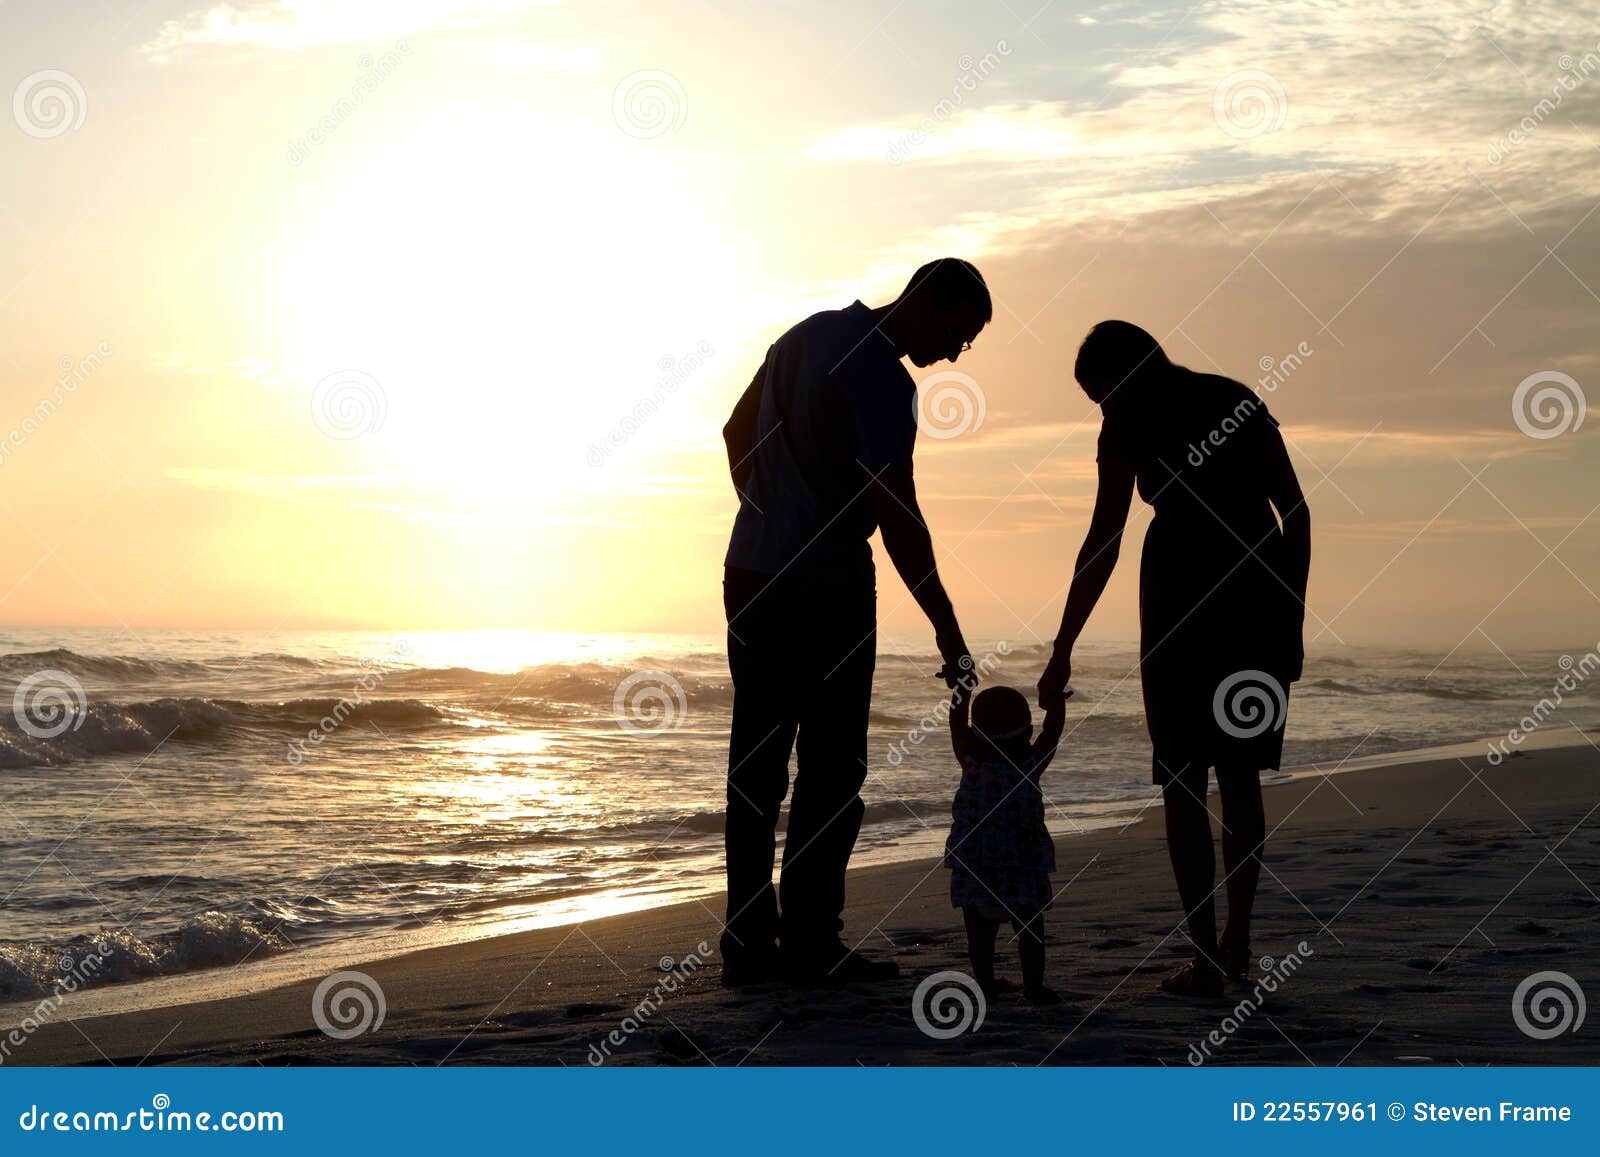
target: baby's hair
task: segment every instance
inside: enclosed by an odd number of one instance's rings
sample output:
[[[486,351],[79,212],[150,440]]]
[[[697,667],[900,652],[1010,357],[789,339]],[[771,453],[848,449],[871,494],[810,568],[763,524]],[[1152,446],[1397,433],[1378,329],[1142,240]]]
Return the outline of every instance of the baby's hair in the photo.
[[[973,700],[971,718],[973,729],[986,737],[998,739],[1020,733],[1025,736],[1031,727],[1032,720],[1029,702],[1022,693],[1008,686],[997,685],[984,688]]]

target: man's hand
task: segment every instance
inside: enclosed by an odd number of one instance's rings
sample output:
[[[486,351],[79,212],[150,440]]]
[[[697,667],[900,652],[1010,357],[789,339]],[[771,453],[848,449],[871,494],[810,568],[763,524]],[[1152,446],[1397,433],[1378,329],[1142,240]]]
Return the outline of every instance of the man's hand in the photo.
[[[1055,650],[1037,684],[1038,699],[1042,709],[1049,711],[1053,705],[1059,705],[1065,702],[1067,685],[1071,676],[1071,656],[1069,651]]]
[[[949,688],[955,688],[960,682],[970,687],[975,681],[973,660],[958,629],[937,633],[936,643],[944,664],[939,674]]]

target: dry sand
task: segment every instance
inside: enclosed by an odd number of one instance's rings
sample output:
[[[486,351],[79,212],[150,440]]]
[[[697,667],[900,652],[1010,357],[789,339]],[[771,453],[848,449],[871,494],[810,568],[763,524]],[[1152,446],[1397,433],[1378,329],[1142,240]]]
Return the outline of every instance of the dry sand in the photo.
[[[1157,992],[1156,981],[1186,956],[1157,808],[1126,827],[1059,841],[1058,904],[1049,916],[1049,978],[1067,1001],[1041,1010],[1008,996],[989,1004],[982,1027],[947,1040],[927,1036],[912,1017],[913,990],[929,974],[966,967],[959,915],[949,907],[947,872],[928,861],[861,870],[851,876],[846,938],[901,962],[902,979],[877,986],[801,992],[777,984],[739,992],[721,989],[714,955],[721,898],[411,953],[359,966],[380,985],[388,1008],[381,1027],[351,1040],[332,1040],[312,1022],[313,981],[206,1003],[72,1020],[70,1003],[12,1053],[12,1064],[587,1064],[614,1031],[608,1064],[1187,1064],[1214,1030],[1208,1064],[1592,1064],[1600,1062],[1600,1018],[1548,1040],[1526,1036],[1513,1017],[1513,994],[1525,977],[1553,969],[1600,993],[1600,748],[1581,745],[1530,752],[1490,768],[1483,759],[1442,759],[1298,780],[1268,791],[1269,846],[1254,939],[1254,951],[1293,971],[1257,1009],[1239,1006],[1252,990],[1234,988],[1224,1000],[1188,1001]],[[704,941],[714,952],[707,965],[669,986],[661,960],[681,960]],[[630,1021],[638,1004],[660,991],[660,1006]]]

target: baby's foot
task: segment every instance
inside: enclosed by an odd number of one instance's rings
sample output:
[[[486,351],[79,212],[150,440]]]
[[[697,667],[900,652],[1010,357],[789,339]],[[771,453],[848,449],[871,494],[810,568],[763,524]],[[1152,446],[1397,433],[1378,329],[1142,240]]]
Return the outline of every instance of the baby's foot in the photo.
[[[1062,1003],[1062,997],[1054,990],[1042,984],[1024,987],[1024,998],[1028,1003],[1038,1005],[1053,1005]]]

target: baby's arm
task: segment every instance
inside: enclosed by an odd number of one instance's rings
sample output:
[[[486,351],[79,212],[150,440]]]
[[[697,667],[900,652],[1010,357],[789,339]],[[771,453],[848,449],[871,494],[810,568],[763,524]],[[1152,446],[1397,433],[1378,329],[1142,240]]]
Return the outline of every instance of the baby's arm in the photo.
[[[972,744],[969,717],[970,699],[973,691],[965,679],[958,680],[952,691],[949,714],[949,724],[953,750],[958,760],[964,760],[970,751]]]
[[[1064,730],[1066,707],[1066,697],[1053,700],[1045,712],[1040,731],[1033,744],[1033,764],[1035,777],[1041,775],[1053,759]]]

